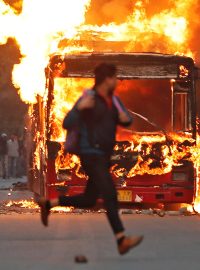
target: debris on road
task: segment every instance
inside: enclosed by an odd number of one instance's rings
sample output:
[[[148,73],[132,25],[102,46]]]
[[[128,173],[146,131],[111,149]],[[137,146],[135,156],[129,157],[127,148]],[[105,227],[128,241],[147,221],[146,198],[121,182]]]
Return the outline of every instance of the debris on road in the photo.
[[[77,255],[75,258],[75,262],[78,263],[87,263],[88,261],[88,259],[83,255]]]
[[[15,183],[13,183],[13,191],[18,190],[28,190],[28,188],[27,183],[19,182]]]

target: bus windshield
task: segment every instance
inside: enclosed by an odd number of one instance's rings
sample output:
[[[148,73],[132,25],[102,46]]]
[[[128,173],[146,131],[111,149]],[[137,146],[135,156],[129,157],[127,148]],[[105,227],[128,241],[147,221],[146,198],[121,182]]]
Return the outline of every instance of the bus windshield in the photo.
[[[171,118],[171,101],[172,103],[171,85],[169,80],[133,80],[129,81],[125,80],[119,82],[117,92],[126,107],[131,111],[140,114],[149,120],[157,125],[157,127],[152,125],[143,119],[137,116],[134,116],[134,120],[132,126],[128,128],[134,132],[153,132],[160,131],[160,129],[164,129],[167,131],[171,131],[172,127]]]
[[[128,140],[131,133],[157,133],[163,130],[170,132],[174,131],[177,132],[182,131],[187,129],[185,121],[188,115],[188,112],[186,106],[188,102],[185,94],[177,97],[174,100],[172,90],[172,84],[170,80],[119,80],[116,93],[121,99],[127,109],[131,112],[139,114],[147,118],[156,125],[153,125],[141,118],[133,115],[134,120],[131,126],[126,129],[121,127],[119,133],[123,138]],[[54,94],[54,98],[51,115],[52,119],[52,136],[55,141],[65,141],[65,133],[62,129],[62,122],[64,117],[76,101],[82,94],[85,89],[90,89],[93,85],[94,79],[78,78],[55,78]],[[172,114],[176,115],[174,123]],[[122,139],[118,136],[120,141]]]

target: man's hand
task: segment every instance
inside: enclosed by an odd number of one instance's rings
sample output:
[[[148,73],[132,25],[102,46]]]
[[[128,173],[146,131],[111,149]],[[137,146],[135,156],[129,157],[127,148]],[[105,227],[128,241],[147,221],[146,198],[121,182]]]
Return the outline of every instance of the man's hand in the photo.
[[[95,104],[95,101],[94,96],[90,95],[87,95],[83,97],[82,98],[78,104],[77,107],[78,110],[81,110],[93,108]]]
[[[124,112],[119,112],[119,119],[121,123],[128,123],[130,121],[130,117]]]

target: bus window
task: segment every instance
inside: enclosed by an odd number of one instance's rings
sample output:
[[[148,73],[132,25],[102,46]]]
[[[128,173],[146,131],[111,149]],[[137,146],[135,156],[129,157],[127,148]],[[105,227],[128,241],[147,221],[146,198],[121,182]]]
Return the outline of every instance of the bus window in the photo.
[[[188,116],[187,118],[188,110],[188,94],[186,93],[181,93],[183,94],[177,93],[179,94],[174,94],[174,125],[173,127],[174,131],[187,131],[188,129]]]
[[[172,101],[170,80],[124,80],[119,82],[117,93],[127,108],[132,111],[140,114],[144,116],[153,122],[157,124],[157,128],[144,121],[144,120],[134,115],[134,120],[131,127],[128,128],[134,132],[157,132],[164,128],[167,131],[171,131],[171,103]]]
[[[172,92],[172,127],[173,131],[180,131],[184,132],[189,131],[192,129],[191,120],[191,100],[189,92],[189,85],[181,83],[175,82],[173,83]]]

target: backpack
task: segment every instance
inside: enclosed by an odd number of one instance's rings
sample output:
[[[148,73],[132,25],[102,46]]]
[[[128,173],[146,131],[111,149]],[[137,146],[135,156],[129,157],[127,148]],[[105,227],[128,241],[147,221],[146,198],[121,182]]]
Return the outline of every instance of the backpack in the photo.
[[[71,128],[67,131],[66,140],[64,146],[64,153],[67,154],[67,153],[72,154],[79,155],[80,151],[80,127],[78,125]]]
[[[66,139],[64,146],[64,153],[67,154],[67,153],[72,154],[79,155],[80,153],[80,130],[81,122],[76,125],[71,127],[67,132]],[[94,93],[94,91],[89,89],[86,89],[83,94],[82,97],[88,94],[91,95],[95,94]]]

